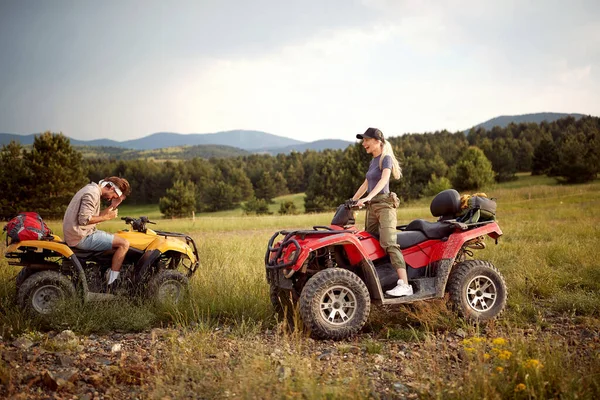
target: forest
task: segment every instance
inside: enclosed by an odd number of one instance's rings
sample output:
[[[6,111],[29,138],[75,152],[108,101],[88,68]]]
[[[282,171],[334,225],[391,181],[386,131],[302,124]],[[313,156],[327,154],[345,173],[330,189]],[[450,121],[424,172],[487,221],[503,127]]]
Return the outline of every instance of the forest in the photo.
[[[0,203],[0,219],[7,220],[24,210],[36,211],[46,218],[61,218],[73,194],[89,181],[97,181],[108,176],[122,176],[132,185],[132,194],[126,201],[130,204],[158,204],[162,213],[168,217],[188,216],[193,212],[208,212],[233,209],[241,205],[247,213],[265,213],[272,198],[289,193],[305,193],[305,212],[319,212],[332,209],[353,195],[364,179],[370,159],[359,142],[342,150],[294,152],[275,156],[256,154],[159,162],[147,159],[121,160],[102,158],[86,158],[71,146],[69,139],[60,133],[46,132],[37,136],[32,146],[24,147],[15,141],[1,147],[0,154],[0,185],[4,190]],[[505,182],[515,179],[517,173],[530,172],[534,175],[546,175],[564,183],[585,183],[595,179],[600,171],[600,118],[588,116],[577,119],[568,117],[553,122],[509,124],[506,128],[473,129],[466,133],[442,131],[419,134],[407,134],[389,138],[402,169],[402,178],[389,184],[404,202],[431,195],[450,187],[463,191],[471,191],[494,182]],[[280,214],[295,213],[293,204],[282,204]]]

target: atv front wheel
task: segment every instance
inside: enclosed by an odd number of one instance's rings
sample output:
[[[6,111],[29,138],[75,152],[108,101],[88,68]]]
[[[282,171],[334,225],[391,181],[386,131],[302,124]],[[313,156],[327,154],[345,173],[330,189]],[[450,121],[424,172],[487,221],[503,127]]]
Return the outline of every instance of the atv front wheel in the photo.
[[[147,297],[153,300],[160,305],[166,305],[168,304],[177,305],[186,297],[189,286],[188,278],[181,272],[174,270],[161,270],[155,275],[151,277],[148,283]]]
[[[318,272],[306,283],[300,296],[300,313],[305,326],[310,330],[313,336],[317,338],[339,340],[350,336],[358,332],[364,325],[368,318],[370,310],[370,298],[368,290],[363,281],[355,274],[348,270],[339,268],[330,268]]]
[[[45,316],[52,313],[60,302],[76,296],[75,287],[69,278],[59,272],[53,271],[42,271],[31,275],[24,280],[19,286],[17,294],[17,301],[19,306],[23,309],[35,315],[41,316]]]
[[[492,263],[480,260],[467,260],[456,265],[451,273],[448,283],[448,290],[452,301],[459,312],[465,319],[475,321],[485,321],[490,320],[500,315],[506,306],[507,296],[507,288],[503,277],[497,269]]]

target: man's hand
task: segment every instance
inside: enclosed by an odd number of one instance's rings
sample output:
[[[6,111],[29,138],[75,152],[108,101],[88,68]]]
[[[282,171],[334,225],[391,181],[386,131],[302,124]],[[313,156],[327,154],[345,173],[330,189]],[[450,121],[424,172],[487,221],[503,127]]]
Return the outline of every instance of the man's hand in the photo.
[[[118,217],[118,210],[111,206],[107,208],[100,213],[100,216],[104,218],[104,220],[110,220]]]
[[[126,197],[124,194],[120,196],[120,197],[112,199],[111,203],[110,208],[116,209],[120,204]]]

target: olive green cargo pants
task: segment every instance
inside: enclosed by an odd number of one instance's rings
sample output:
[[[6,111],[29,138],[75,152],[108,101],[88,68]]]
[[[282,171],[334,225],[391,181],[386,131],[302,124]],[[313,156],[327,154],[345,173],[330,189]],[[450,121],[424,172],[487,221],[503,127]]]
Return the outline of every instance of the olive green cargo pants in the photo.
[[[370,233],[375,235],[379,234],[379,241],[381,246],[387,253],[390,257],[392,266],[397,269],[406,269],[406,264],[397,241],[397,219],[396,210],[399,204],[398,196],[393,192],[388,194],[380,194],[374,197],[367,206],[365,221],[365,230]]]

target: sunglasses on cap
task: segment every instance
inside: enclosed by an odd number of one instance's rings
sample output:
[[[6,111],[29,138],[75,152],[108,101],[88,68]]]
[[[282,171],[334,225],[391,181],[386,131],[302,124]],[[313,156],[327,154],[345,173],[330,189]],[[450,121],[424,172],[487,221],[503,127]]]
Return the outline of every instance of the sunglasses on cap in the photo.
[[[102,188],[103,187],[108,186],[113,189],[116,194],[120,197],[122,196],[122,192],[118,186],[112,182],[103,180],[99,182]]]

